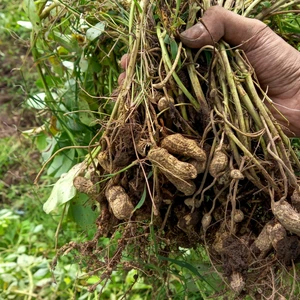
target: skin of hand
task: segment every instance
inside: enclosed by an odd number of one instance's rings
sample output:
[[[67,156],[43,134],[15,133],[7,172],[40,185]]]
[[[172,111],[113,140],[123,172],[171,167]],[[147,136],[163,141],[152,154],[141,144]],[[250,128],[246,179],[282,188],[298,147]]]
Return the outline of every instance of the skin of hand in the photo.
[[[272,31],[272,30],[259,20],[242,17],[219,6],[214,6],[206,10],[202,19],[202,23],[198,23],[182,33],[180,37],[183,43],[190,48],[200,48],[206,45],[212,45],[222,39],[232,46],[237,46],[244,51],[249,61],[254,69],[261,86],[264,90],[268,90],[268,95],[274,103],[275,109],[270,105],[268,105],[275,118],[286,128],[285,133],[292,137],[300,137],[300,53]],[[276,109],[280,111],[289,122],[283,119]]]

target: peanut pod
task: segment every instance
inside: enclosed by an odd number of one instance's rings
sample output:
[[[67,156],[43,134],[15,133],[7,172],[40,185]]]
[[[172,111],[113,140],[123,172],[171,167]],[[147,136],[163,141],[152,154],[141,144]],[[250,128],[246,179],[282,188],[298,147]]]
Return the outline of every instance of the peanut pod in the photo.
[[[105,194],[113,213],[116,218],[120,220],[131,218],[130,217],[134,209],[134,207],[129,197],[123,188],[124,187],[118,186],[111,186],[106,190]]]
[[[197,174],[199,174],[204,173],[206,166],[206,161],[202,161],[194,159],[195,158],[190,158],[187,162],[191,164],[196,168],[197,172]]]
[[[107,151],[102,151],[98,154],[97,159],[100,165],[105,171],[110,172],[110,162],[109,158],[108,153]]]
[[[291,197],[291,202],[294,208],[299,212],[300,212],[300,194],[298,190],[299,189],[295,189]]]
[[[187,179],[193,179],[197,177],[197,171],[195,167],[189,163],[183,162],[179,160],[168,152],[166,149],[162,148],[155,148],[150,150],[147,157],[149,161],[151,161],[152,164],[156,166],[166,175],[166,174],[171,175],[180,179],[186,180]]]
[[[164,149],[168,150],[170,153],[189,157],[193,158],[199,161],[206,161],[206,154],[204,150],[198,146],[197,142],[194,140],[186,138],[180,134],[173,134],[166,137],[162,140],[161,145]]]
[[[184,180],[176,177],[168,173],[161,172],[167,177],[167,178],[177,189],[179,191],[185,194],[185,196],[190,196],[194,194],[196,190],[196,186],[194,182],[191,180]]]
[[[211,176],[216,177],[221,172],[225,170],[228,164],[228,158],[226,154],[222,151],[220,150],[216,150],[215,152],[212,160],[209,167],[209,172]]]
[[[272,211],[277,220],[283,225],[285,229],[299,236],[300,236],[300,213],[297,213],[290,204],[286,201],[279,201],[277,202],[273,202],[272,205]]]
[[[158,110],[161,111],[165,110],[166,109],[170,108],[171,103],[174,104],[174,100],[173,98],[169,96],[168,98],[164,96],[165,97],[160,98],[157,104]]]
[[[97,192],[96,184],[95,186],[92,181],[81,176],[78,176],[73,179],[73,184],[76,189],[77,190],[82,193],[84,193],[88,195],[95,195]]]

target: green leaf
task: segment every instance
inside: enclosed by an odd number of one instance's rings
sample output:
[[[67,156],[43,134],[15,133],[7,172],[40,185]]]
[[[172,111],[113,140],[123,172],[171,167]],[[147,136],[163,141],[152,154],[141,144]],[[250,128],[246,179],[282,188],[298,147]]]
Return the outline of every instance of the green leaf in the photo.
[[[100,22],[95,25],[87,30],[86,32],[86,36],[87,40],[92,41],[99,37],[104,31],[105,29],[105,24],[104,22]]]
[[[217,273],[211,273],[210,270],[210,265],[205,263],[191,264],[185,261],[170,258],[161,256],[159,256],[159,259],[168,261],[188,270],[193,274],[197,276],[210,287],[213,291],[217,291],[219,290],[221,285],[222,285],[222,281],[218,275]],[[202,272],[204,275],[205,273],[205,276],[201,275]],[[199,269],[201,272],[200,274]]]
[[[175,40],[174,39],[170,39],[170,43],[171,57],[173,61],[174,61],[177,55],[178,51],[178,46]]]
[[[92,276],[87,279],[87,283],[90,284],[94,284],[98,282],[99,282],[100,278],[100,277],[94,275]]]
[[[266,7],[266,8],[270,8],[272,4],[270,1],[264,1],[266,2],[262,2],[262,5]]]
[[[82,123],[88,126],[92,126],[96,124],[95,123],[96,119],[94,115],[91,111],[89,105],[85,99],[81,98],[80,97],[80,101],[78,103],[79,110],[81,110],[81,112],[79,112],[79,118]]]
[[[55,138],[56,137],[50,136],[46,138],[47,146],[43,151],[41,154],[42,156],[43,161],[46,161],[50,158],[53,153],[54,149],[57,144],[57,139]]]
[[[142,8],[137,0],[134,0],[135,5],[137,8],[140,14],[141,12],[142,14],[143,9],[142,11]]]
[[[82,49],[79,47],[78,42],[75,37],[73,37],[70,35],[66,35],[61,33],[61,32],[52,30],[54,31],[51,31],[48,37],[50,38],[48,39],[52,39],[58,43],[63,47],[69,52],[74,52],[78,54],[81,54]]]
[[[75,149],[71,149],[63,152],[56,155],[51,164],[47,170],[47,175],[51,175],[57,178],[61,176],[63,174],[69,171],[73,163],[75,156]]]
[[[134,209],[133,213],[134,212],[138,209],[141,208],[145,201],[146,197],[146,187],[145,185],[143,192],[143,193],[140,200]],[[153,174],[153,172],[152,171],[148,174],[147,179],[149,179]]]
[[[70,203],[69,209],[68,211],[69,217],[77,223],[81,228],[85,230],[90,229],[95,226],[95,222],[97,218],[99,215],[99,211],[97,210],[93,211],[90,204],[88,203],[89,197],[85,194],[81,193],[77,193]]]
[[[34,278],[41,278],[45,277],[46,274],[49,273],[49,269],[47,268],[40,268],[42,269],[38,269],[33,275]]]
[[[160,256],[159,255],[159,259],[168,261],[173,263],[183,268],[185,268],[189,270],[192,273],[200,278],[202,279],[200,280],[206,281],[204,277],[201,275],[196,267],[185,261],[178,260],[166,257]]]
[[[29,19],[32,24],[33,29],[37,32],[40,28],[41,22],[39,17],[37,11],[34,1],[35,0],[24,0],[23,3],[23,8]]]
[[[43,207],[44,211],[48,214],[59,206],[68,202],[75,197],[76,193],[76,189],[73,185],[73,180],[77,175],[80,171],[83,166],[83,163],[78,163],[80,164],[75,165],[68,173],[61,176],[61,177],[55,184],[48,199],[44,204]]]
[[[40,151],[44,150],[47,146],[47,134],[46,136],[45,132],[43,132],[39,133],[36,137],[35,144],[38,150]]]
[[[26,104],[33,108],[37,109],[38,110],[44,109],[46,108],[45,97],[46,99],[46,94],[44,93],[40,93],[33,95],[29,97],[26,101]]]

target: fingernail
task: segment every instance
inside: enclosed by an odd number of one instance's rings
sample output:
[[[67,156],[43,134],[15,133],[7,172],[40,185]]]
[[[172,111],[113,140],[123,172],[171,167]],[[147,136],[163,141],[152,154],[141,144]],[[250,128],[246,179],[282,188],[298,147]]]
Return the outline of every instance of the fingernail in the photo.
[[[184,38],[182,39],[186,39],[193,40],[199,38],[205,29],[205,28],[202,23],[197,23],[197,24],[188,29],[180,34],[180,37]]]

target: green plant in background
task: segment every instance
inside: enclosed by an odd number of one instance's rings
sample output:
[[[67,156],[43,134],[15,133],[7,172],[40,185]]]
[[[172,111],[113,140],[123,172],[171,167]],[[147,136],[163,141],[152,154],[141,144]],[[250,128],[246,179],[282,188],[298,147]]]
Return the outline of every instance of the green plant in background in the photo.
[[[32,24],[31,47],[32,53],[38,69],[39,77],[37,84],[44,91],[30,96],[26,104],[42,112],[49,112],[49,118],[41,128],[26,132],[35,136],[37,145],[42,152],[44,161],[48,160],[56,150],[67,148],[55,156],[47,168],[47,174],[57,177],[66,172],[77,162],[82,161],[88,152],[88,145],[98,140],[91,141],[101,126],[102,119],[110,115],[114,104],[112,96],[120,70],[117,62],[124,51],[124,41],[121,34],[118,38],[113,31],[111,36],[102,37],[103,32],[109,32],[111,26],[125,26],[128,15],[125,9],[118,3],[120,16],[116,15],[116,11],[112,9],[116,4],[103,10],[103,4],[97,2],[87,3],[71,7],[66,3],[58,1],[48,2],[42,1],[37,4],[32,1],[25,0],[24,8]]]
[[[88,286],[95,282],[95,278],[89,276],[81,271],[79,267],[71,258],[65,257],[57,264],[55,270],[51,270],[51,264],[52,258],[55,254],[53,237],[55,233],[55,225],[56,221],[49,216],[45,215],[40,221],[40,223],[32,218],[26,219],[9,209],[1,209],[0,214],[0,294],[1,299],[98,299],[99,291],[103,290],[103,299],[115,299],[125,294],[128,289],[133,288],[131,299],[145,299],[151,290],[151,286],[144,284],[142,279],[136,280],[134,271],[127,274],[114,273],[110,282],[103,286],[99,285],[94,293],[89,293]],[[76,227],[65,224],[64,229],[64,238],[76,240],[74,235]],[[146,295],[141,298],[141,294]]]

